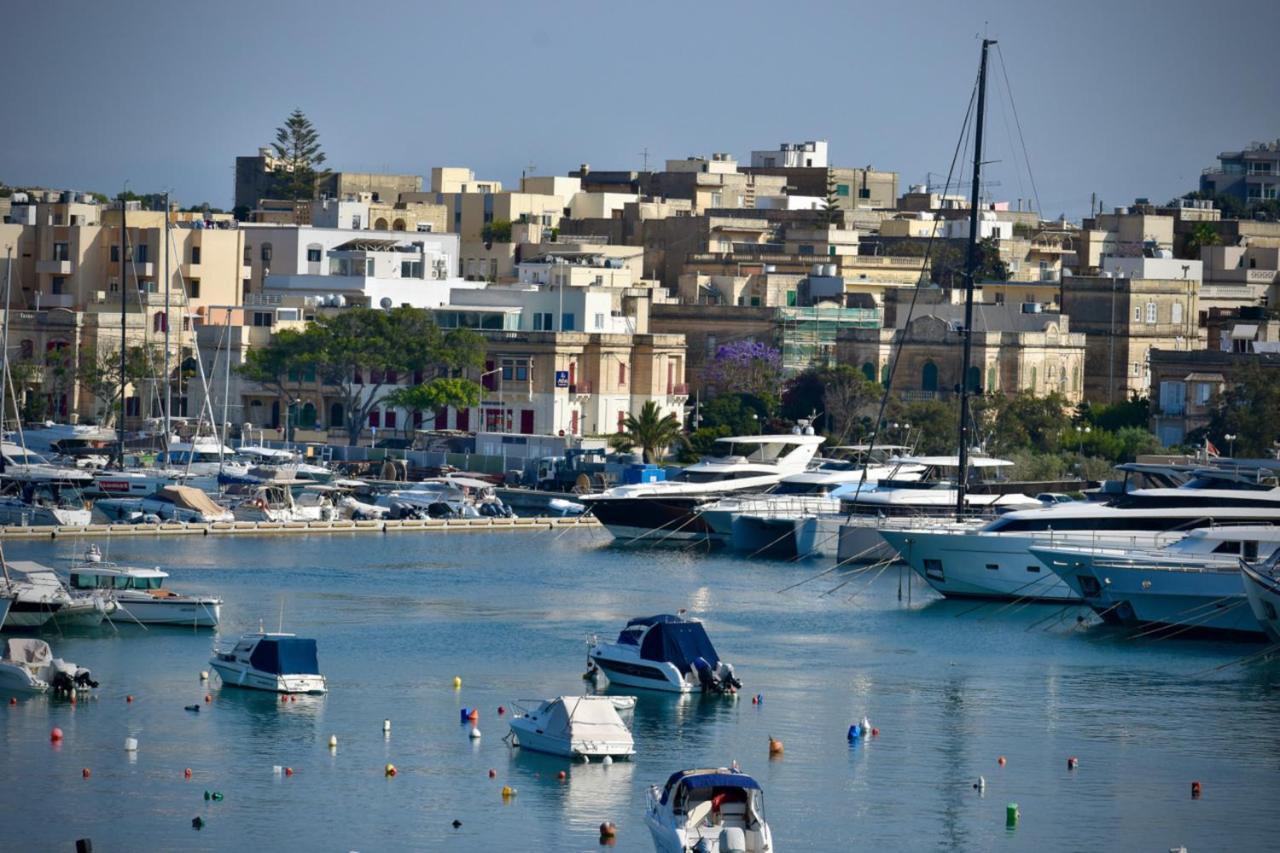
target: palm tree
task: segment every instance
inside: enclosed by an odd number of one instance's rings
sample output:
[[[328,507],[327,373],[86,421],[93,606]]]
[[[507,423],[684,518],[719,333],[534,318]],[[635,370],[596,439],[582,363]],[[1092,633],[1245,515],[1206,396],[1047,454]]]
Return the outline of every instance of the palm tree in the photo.
[[[641,448],[644,462],[654,462],[660,452],[664,452],[673,444],[683,444],[685,439],[680,421],[675,415],[670,413],[663,417],[656,402],[651,400],[644,403],[638,416],[629,414],[624,422],[624,432],[619,435],[624,443]]]
[[[1221,241],[1220,236],[1215,228],[1208,222],[1198,222],[1191,228],[1184,245],[1184,253],[1189,259],[1200,260],[1202,247],[1219,245]]]

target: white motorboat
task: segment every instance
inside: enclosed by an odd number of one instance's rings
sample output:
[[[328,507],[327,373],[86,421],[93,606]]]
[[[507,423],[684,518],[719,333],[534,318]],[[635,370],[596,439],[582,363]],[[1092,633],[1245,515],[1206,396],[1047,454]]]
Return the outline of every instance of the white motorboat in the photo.
[[[1060,601],[1080,599],[1057,575],[1047,571],[1028,551],[1033,546],[1080,545],[1094,547],[1154,548],[1167,541],[1169,532],[1219,525],[1246,524],[1256,525],[1280,522],[1280,485],[1273,485],[1274,475],[1258,472],[1251,480],[1241,479],[1239,474],[1207,470],[1178,488],[1138,489],[1105,501],[1073,502],[1004,514],[980,528],[926,528],[880,531],[882,535],[935,590],[947,596],[1034,599]]]
[[[30,561],[5,561],[5,583],[7,590],[15,599],[4,624],[5,629],[40,627],[52,620],[59,628],[96,626],[117,610],[117,604],[111,595],[102,591],[70,592],[52,568]]]
[[[201,628],[218,626],[222,599],[212,596],[196,596],[181,594],[164,587],[164,580],[170,576],[160,569],[123,566],[103,561],[101,553],[96,546],[90,546],[83,563],[70,569],[69,585],[74,592],[96,591],[111,596],[128,621],[145,624],[166,624]]]
[[[290,633],[259,633],[244,634],[231,649],[215,652],[209,663],[220,677],[224,685],[282,693],[299,693],[324,694],[327,690],[325,678],[319,671],[315,639],[304,639]]]
[[[255,486],[237,486],[234,491],[248,494],[232,509],[236,519],[243,521],[293,522],[304,521],[331,521],[338,517],[338,511],[329,496],[322,492],[307,490],[301,491],[296,498],[292,488],[304,486],[311,481],[276,478]]]
[[[49,644],[39,639],[23,638],[8,639],[5,656],[0,661],[0,692],[46,692],[52,690],[63,692],[98,687],[98,682],[94,681],[89,670],[54,657]]]
[[[528,711],[518,703],[512,703],[517,713],[510,720],[510,737],[515,745],[525,749],[576,759],[584,757],[590,759],[606,757],[625,758],[635,754],[633,736],[618,713],[613,696],[563,696],[541,702]]]
[[[497,497],[494,485],[486,481],[468,477],[442,477],[409,484],[404,488],[392,490],[376,497],[376,506],[387,509],[389,518],[458,518],[513,517],[514,513]]]
[[[49,481],[83,487],[92,481],[93,477],[91,473],[79,469],[52,464],[44,457],[28,450],[19,444],[3,441],[0,445],[0,454],[3,458],[3,474],[12,479],[27,482]]]
[[[701,621],[670,614],[631,619],[613,643],[603,642],[593,636],[589,642],[588,658],[608,679],[610,684],[679,693],[695,692],[732,693],[742,686],[731,665],[720,660]]]
[[[765,818],[761,786],[752,776],[731,768],[683,770],[671,775],[664,786],[652,785],[648,792],[645,819],[658,853],[771,853],[773,849],[771,832]]]
[[[1078,545],[1047,545],[1030,547],[1030,553],[1051,570],[1107,622],[1128,625],[1165,625],[1182,629],[1171,633],[1208,632],[1238,635],[1243,639],[1257,639],[1262,632],[1246,602],[1239,564],[1241,560],[1252,563],[1268,559],[1280,549],[1280,526],[1237,525],[1197,529],[1162,547],[1149,549],[1093,547]]]
[[[112,498],[95,501],[95,508],[110,521],[127,522],[157,521],[199,523],[208,523],[232,521],[236,519],[232,511],[216,503],[204,491],[190,486],[169,485],[141,498]]]
[[[1244,589],[1251,611],[1272,641],[1280,642],[1280,558],[1280,554],[1260,565],[1255,565],[1241,560],[1239,565]]]
[[[245,473],[250,466],[246,463],[233,460],[236,451],[212,437],[202,435],[189,442],[171,442],[165,450],[156,455],[156,467],[177,469],[190,474],[213,476],[228,472]]]
[[[33,479],[25,473],[17,475],[0,475],[0,526],[83,526],[92,523],[92,510],[86,505],[81,488],[82,484],[79,480],[57,479],[43,474]]]
[[[649,544],[667,541],[701,541],[717,534],[697,513],[698,508],[732,494],[760,493],[778,484],[783,478],[804,472],[825,439],[822,435],[779,434],[721,438],[709,454],[668,480],[622,485],[594,494],[584,495],[579,499],[615,538]]]

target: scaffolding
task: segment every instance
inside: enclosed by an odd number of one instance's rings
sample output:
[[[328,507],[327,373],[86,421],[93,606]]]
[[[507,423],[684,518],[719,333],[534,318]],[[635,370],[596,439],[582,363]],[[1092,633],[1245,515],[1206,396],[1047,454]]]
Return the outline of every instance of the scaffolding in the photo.
[[[881,311],[874,308],[846,308],[828,305],[810,307],[789,307],[776,309],[782,347],[782,363],[785,374],[794,374],[811,367],[833,367],[836,363],[836,339],[840,330],[853,328],[876,329],[881,327]]]

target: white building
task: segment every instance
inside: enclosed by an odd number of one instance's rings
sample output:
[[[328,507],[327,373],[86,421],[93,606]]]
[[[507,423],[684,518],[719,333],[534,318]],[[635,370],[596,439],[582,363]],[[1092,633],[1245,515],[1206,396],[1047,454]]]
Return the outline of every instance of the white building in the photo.
[[[1127,257],[1111,255],[1105,255],[1102,260],[1102,269],[1104,274],[1110,274],[1116,277],[1134,279],[1185,280],[1203,281],[1203,261],[1174,258],[1169,250],[1157,250],[1166,257]]]
[[[824,140],[790,143],[781,143],[777,150],[756,150],[751,152],[751,166],[755,168],[828,168],[828,142]]]

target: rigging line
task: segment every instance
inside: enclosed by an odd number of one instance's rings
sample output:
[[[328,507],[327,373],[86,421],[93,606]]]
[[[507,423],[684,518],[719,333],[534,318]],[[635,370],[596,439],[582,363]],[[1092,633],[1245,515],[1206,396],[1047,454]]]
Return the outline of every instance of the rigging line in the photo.
[[[1280,650],[1280,643],[1276,643],[1266,647],[1259,651],[1241,658],[1235,659],[1226,663],[1193,673],[1188,677],[1195,678],[1213,673],[1233,666],[1246,664],[1255,660],[1263,658]]]
[[[1036,213],[1042,218],[1043,214],[1036,184],[1030,162],[1017,110],[999,42],[996,43],[997,53],[1013,113],[1024,160],[1036,202]]]
[[[885,386],[873,425],[875,429],[868,444],[866,458],[870,460],[874,452],[876,440],[892,390],[893,380],[908,335],[907,331],[913,315],[919,295],[926,278],[926,268],[932,273],[931,253],[938,231],[939,219],[935,217],[925,248],[922,265],[903,326],[903,332],[894,348],[885,380]],[[949,185],[968,132],[968,128],[978,93],[978,85],[976,79],[962,127],[962,131],[952,158],[947,177]],[[851,505],[855,506],[866,480],[864,467],[864,475],[859,481],[855,489]],[[846,520],[852,519],[852,508]]]

